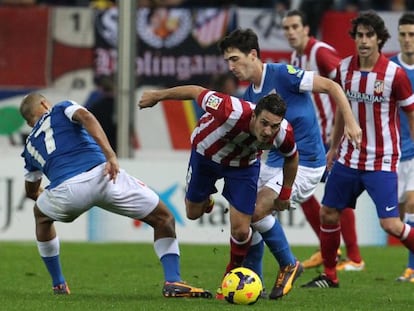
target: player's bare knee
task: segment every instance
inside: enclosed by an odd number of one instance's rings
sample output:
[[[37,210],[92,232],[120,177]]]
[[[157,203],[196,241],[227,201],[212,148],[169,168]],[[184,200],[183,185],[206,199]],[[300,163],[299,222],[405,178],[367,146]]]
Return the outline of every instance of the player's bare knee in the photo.
[[[159,222],[164,226],[170,226],[174,227],[175,225],[175,219],[173,215],[167,207],[165,206],[166,207],[162,209],[158,216]]]
[[[338,210],[336,209],[323,206],[320,211],[320,219],[322,224],[339,224],[340,218],[340,214]]]
[[[186,214],[187,218],[190,220],[195,220],[199,218],[200,218],[200,217],[202,213],[194,211],[194,209],[187,209]]]
[[[232,227],[231,230],[231,235],[234,239],[240,243],[242,243],[246,242],[251,238],[252,232],[250,226],[238,226],[236,227]]]
[[[152,226],[154,230],[156,236],[175,236],[175,220],[173,216],[170,212],[166,212],[162,213],[158,213],[155,215],[151,215],[151,217],[146,217],[143,221]]]
[[[261,204],[256,204],[255,211],[254,209],[254,213],[252,216],[252,222],[256,222],[264,218],[265,216],[270,215],[272,211],[270,210],[265,209],[263,205]]]
[[[409,200],[411,201],[407,201],[407,203],[405,205],[405,212],[409,214],[414,214],[414,200]]]
[[[53,222],[53,220],[41,212],[37,206],[36,204],[33,209],[34,216],[36,224],[40,224],[51,223]]]
[[[401,235],[403,228],[404,224],[403,223],[399,218],[393,218],[386,218],[380,219],[380,224],[383,230],[389,234],[393,236],[398,237]]]
[[[174,226],[175,221],[174,217],[172,213],[168,211],[168,212],[163,213],[159,216],[160,222],[164,225],[173,224]]]
[[[204,211],[204,208],[202,204],[198,204],[190,202],[191,201],[186,201],[186,214],[187,218],[191,220],[195,220],[199,218],[203,215]]]
[[[148,215],[140,220],[146,223],[152,227],[156,230],[162,228],[166,228],[173,227],[174,229],[175,224],[175,220],[173,215],[162,201],[160,201],[156,208]]]
[[[172,214],[169,214],[168,216],[164,218],[160,225],[167,230],[172,233],[175,232],[175,219]]]
[[[42,216],[43,216],[43,212],[42,214],[41,212],[37,206],[36,204],[33,208],[33,212],[34,216],[36,219]]]

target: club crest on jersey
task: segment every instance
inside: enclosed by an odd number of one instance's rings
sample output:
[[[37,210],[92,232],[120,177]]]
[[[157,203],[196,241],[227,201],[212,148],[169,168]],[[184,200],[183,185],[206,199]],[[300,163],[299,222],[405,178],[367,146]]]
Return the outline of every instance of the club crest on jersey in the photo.
[[[206,103],[206,107],[208,107],[212,109],[216,110],[218,109],[221,102],[222,102],[222,98],[218,97],[214,95],[211,95],[208,99]]]
[[[374,92],[377,93],[382,93],[384,90],[384,81],[376,80],[374,84]]]

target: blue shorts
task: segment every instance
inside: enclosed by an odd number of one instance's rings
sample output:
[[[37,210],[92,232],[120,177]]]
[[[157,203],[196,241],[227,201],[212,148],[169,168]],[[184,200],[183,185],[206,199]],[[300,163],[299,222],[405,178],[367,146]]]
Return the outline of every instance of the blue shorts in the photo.
[[[247,167],[231,167],[222,165],[215,162],[192,150],[187,173],[186,197],[189,201],[196,202],[201,202],[207,199],[213,193],[217,192],[215,185],[218,179],[224,179],[224,184],[222,194],[231,205],[241,212],[248,215],[253,215],[255,207],[257,194],[257,185],[260,168],[260,160]]]
[[[322,204],[328,207],[335,208],[339,210],[349,207],[355,208],[357,198],[365,189],[371,198],[376,206],[378,217],[382,218],[399,217],[398,200],[398,181],[396,172],[382,171],[369,171],[353,169],[345,166],[337,162],[335,162],[326,182],[324,195],[322,200]]]

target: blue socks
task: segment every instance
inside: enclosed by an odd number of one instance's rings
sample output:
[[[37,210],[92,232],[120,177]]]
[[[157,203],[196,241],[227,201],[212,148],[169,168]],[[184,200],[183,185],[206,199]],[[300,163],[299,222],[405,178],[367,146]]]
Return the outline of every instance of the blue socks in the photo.
[[[275,221],[273,227],[269,230],[263,233],[262,232],[262,237],[269,248],[271,252],[281,267],[284,267],[288,265],[295,264],[296,260],[291,250],[282,227],[278,221]]]
[[[47,257],[42,257],[43,260],[52,279],[53,286],[57,286],[57,285],[65,283],[65,279],[62,273],[60,262],[59,255],[55,255],[57,256]]]
[[[250,247],[247,257],[248,261],[246,263],[257,273],[262,276],[263,245],[263,241],[258,243],[255,236],[259,232],[270,251],[278,262],[280,267],[284,267],[288,265],[296,264],[296,259],[291,250],[284,231],[281,225],[277,219],[271,215],[269,215],[252,224],[252,227],[257,231],[253,237],[252,245]]]
[[[165,282],[176,282],[181,281],[180,268],[180,264],[179,247],[177,239],[172,237],[166,237],[158,239],[154,243],[154,249],[163,267],[164,277]]]
[[[171,253],[172,254],[167,254],[161,257],[160,260],[163,267],[165,281],[170,282],[176,282],[181,281],[180,274],[179,263],[179,256],[180,255]]]
[[[258,232],[254,232],[252,240],[252,243],[254,243],[255,235],[257,235],[260,237],[260,241],[259,242],[255,244],[251,244],[246,257],[243,263],[243,266],[252,270],[260,277],[263,282],[263,265],[262,260],[264,252],[264,241],[262,240],[260,235]]]
[[[52,279],[53,286],[57,286],[57,285],[65,283],[65,279],[62,273],[59,254],[60,248],[60,244],[59,239],[56,235],[55,237],[48,241],[40,242],[42,241],[37,241],[38,250],[41,257],[44,262],[49,273]]]

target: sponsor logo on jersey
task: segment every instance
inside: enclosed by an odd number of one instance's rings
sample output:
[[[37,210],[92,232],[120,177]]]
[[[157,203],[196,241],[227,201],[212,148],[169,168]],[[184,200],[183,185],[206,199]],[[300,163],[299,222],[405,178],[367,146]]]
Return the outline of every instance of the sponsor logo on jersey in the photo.
[[[304,71],[301,69],[295,67],[289,64],[288,66],[287,64],[287,69],[289,74],[296,75],[299,79],[302,76]]]
[[[346,94],[347,98],[351,101],[355,101],[359,102],[363,101],[367,103],[381,103],[387,101],[387,99],[383,96],[376,95],[363,93],[355,91],[347,90],[346,89]]]
[[[208,107],[212,109],[217,110],[219,108],[221,101],[222,103],[222,98],[218,97],[214,95],[211,95],[208,99],[206,103],[206,107]]]
[[[298,69],[291,65],[287,65],[287,69],[289,74],[296,74],[298,71]]]

